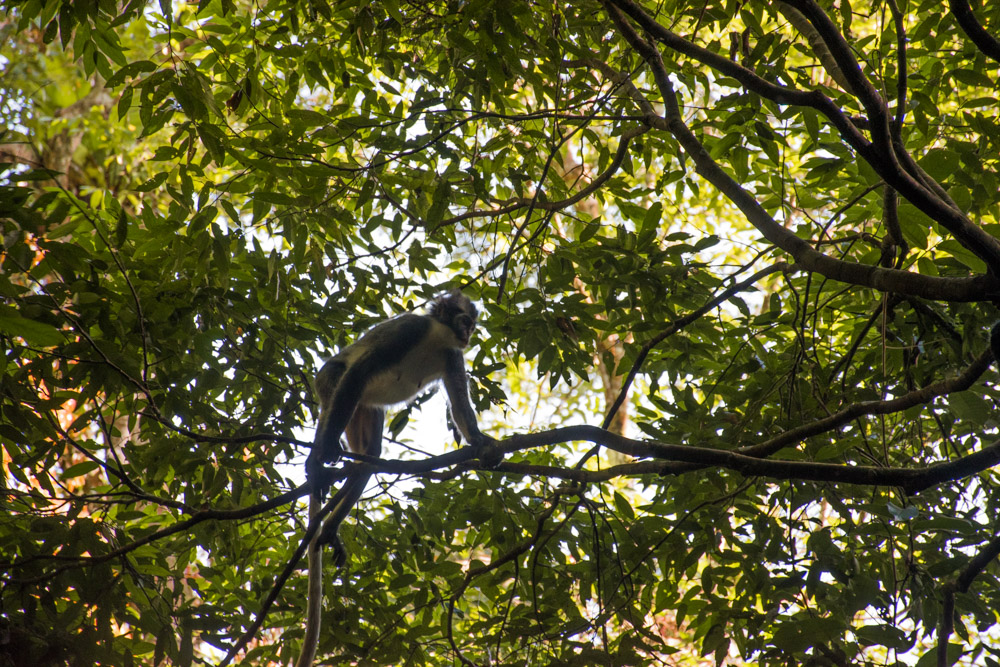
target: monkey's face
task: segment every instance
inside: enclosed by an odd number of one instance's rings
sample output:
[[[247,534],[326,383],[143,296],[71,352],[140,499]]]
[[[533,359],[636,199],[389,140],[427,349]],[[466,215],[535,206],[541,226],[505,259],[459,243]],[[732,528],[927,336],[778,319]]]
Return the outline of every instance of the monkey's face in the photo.
[[[476,322],[475,318],[464,312],[457,313],[452,321],[452,330],[463,348],[467,346],[470,340],[473,331],[474,331]]]
[[[461,347],[465,348],[469,342],[476,323],[478,312],[476,307],[469,298],[456,289],[449,293],[437,298],[430,306],[430,316],[451,329]]]

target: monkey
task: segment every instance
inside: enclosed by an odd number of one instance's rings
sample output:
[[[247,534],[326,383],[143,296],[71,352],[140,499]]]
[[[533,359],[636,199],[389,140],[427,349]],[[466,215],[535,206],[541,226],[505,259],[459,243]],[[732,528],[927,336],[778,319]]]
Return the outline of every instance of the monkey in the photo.
[[[315,389],[320,407],[320,416],[313,445],[306,463],[307,478],[313,486],[310,501],[310,517],[316,514],[329,486],[325,481],[326,465],[336,463],[343,453],[342,434],[351,453],[372,457],[380,456],[385,407],[411,400],[438,381],[442,381],[447,393],[452,420],[469,444],[478,450],[478,456],[493,467],[498,462],[493,446],[497,441],[481,433],[470,401],[463,353],[475,328],[478,312],[472,301],[457,289],[434,299],[427,315],[408,313],[380,323],[327,361],[316,376]],[[302,652],[295,667],[311,666],[318,645],[322,592],[322,546],[332,545],[334,564],[339,568],[346,564],[347,555],[338,533],[340,526],[362,494],[371,475],[362,469],[350,474],[332,501],[333,507],[308,549],[308,589],[306,630]]]
[[[455,290],[439,297],[431,304],[428,315],[405,314],[378,324],[326,362],[317,375],[314,386],[322,409],[316,435],[307,464],[307,474],[318,473],[323,464],[336,463],[343,451],[340,438],[346,431],[349,449],[355,453],[378,457],[381,447],[381,424],[374,421],[382,418],[386,406],[407,402],[438,380],[443,380],[448,395],[453,420],[472,446],[480,446],[487,441],[480,431],[468,395],[462,351],[468,344],[478,316],[476,306],[463,294]],[[360,428],[364,431],[355,434],[356,442],[351,440],[351,430]]]

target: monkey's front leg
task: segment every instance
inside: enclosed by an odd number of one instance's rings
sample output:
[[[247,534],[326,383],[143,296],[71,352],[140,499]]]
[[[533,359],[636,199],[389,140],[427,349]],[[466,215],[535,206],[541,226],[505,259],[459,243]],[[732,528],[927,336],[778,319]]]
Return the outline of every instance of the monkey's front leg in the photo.
[[[307,458],[305,465],[306,478],[311,487],[311,493],[313,497],[320,501],[324,499],[332,484],[331,480],[332,470],[325,466],[316,446],[310,452]]]
[[[475,431],[468,439],[468,445],[475,452],[475,456],[487,468],[496,468],[503,460],[504,454],[500,446],[500,441],[478,431],[478,426],[473,426],[469,429]],[[449,415],[449,420],[452,433],[457,443],[461,445],[464,440],[462,431],[456,423],[454,416]]]
[[[331,471],[327,466],[335,463],[340,460],[344,450],[339,438],[344,427],[331,423],[333,420],[324,413],[317,428],[317,434],[305,464],[305,468],[307,480],[313,485],[313,491],[318,499],[324,498],[331,485],[330,479]]]

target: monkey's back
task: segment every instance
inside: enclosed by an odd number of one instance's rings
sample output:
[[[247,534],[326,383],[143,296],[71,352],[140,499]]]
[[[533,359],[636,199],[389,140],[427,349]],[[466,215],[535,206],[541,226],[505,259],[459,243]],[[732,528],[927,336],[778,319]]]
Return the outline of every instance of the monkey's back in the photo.
[[[442,378],[447,363],[446,350],[461,349],[462,345],[451,328],[431,317],[413,314],[405,314],[378,325],[363,335],[358,341],[342,350],[327,363],[338,363],[348,367],[363,367],[368,378],[359,402],[363,405],[386,406],[407,402]]]

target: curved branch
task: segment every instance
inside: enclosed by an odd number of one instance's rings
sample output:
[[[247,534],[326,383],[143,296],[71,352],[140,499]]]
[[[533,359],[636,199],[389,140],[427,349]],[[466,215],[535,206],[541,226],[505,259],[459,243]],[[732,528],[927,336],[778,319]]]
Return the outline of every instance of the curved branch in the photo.
[[[883,178],[922,211],[939,222],[952,233],[959,242],[972,251],[996,271],[1000,270],[1000,242],[966,217],[940,186],[921,169],[901,144],[893,141],[888,107],[878,90],[863,73],[851,46],[843,36],[838,27],[814,0],[784,0],[802,12],[819,32],[841,69],[852,85],[869,118],[874,146],[861,154]]]
[[[867,126],[873,137],[876,150],[859,151],[862,155],[891,186],[900,187],[889,175],[896,174],[908,186],[901,189],[901,193],[932,218],[937,219],[965,245],[975,252],[978,245],[984,243],[987,255],[978,255],[992,267],[989,240],[975,232],[976,227],[949,196],[943,187],[920,167],[906,149],[901,138],[901,125],[906,104],[897,104],[896,127],[889,122],[888,107],[876,88],[863,73],[851,46],[842,35],[839,28],[813,0],[787,0],[808,12],[810,21],[837,62],[845,67],[853,86],[859,87],[855,94],[865,107],[869,117]],[[897,29],[897,58],[899,65],[897,96],[900,100],[905,99],[906,74],[905,63],[906,56],[904,26],[896,8],[890,3]],[[929,210],[922,208],[920,200],[933,208],[942,205],[952,210],[946,219],[939,219]],[[925,194],[931,195],[929,200],[923,200]],[[922,187],[927,193],[919,192]]]
[[[148,411],[140,411],[140,415],[152,419],[173,432],[191,439],[192,441],[222,444],[244,444],[261,441],[270,441],[306,447],[310,447],[313,443],[288,436],[284,436],[272,433],[253,433],[242,436],[213,436],[197,432],[177,425],[156,413]]]
[[[956,592],[966,593],[975,578],[994,560],[1000,555],[1000,535],[992,539],[971,559],[954,580],[947,582],[942,586],[943,596],[941,619],[938,635],[937,664],[943,667],[949,664],[947,653],[949,639],[954,629],[954,598]]]
[[[860,417],[872,415],[886,415],[902,411],[918,405],[926,404],[938,397],[969,389],[989,367],[993,359],[992,353],[988,348],[962,373],[954,377],[939,381],[889,400],[879,401],[866,401],[852,404],[825,418],[789,430],[776,437],[756,445],[738,449],[741,453],[753,456],[766,456],[813,436],[837,429]]]
[[[466,212],[441,221],[432,231],[470,219],[481,217],[496,217],[514,212],[525,207],[529,207],[549,212],[559,211],[578,202],[597,191],[601,187],[617,172],[627,155],[630,142],[635,138],[649,131],[649,123],[644,120],[644,125],[630,129],[622,134],[616,154],[608,168],[600,174],[589,184],[578,192],[562,200],[548,202],[544,201],[536,201],[536,198],[518,198],[507,201],[502,207],[492,210],[475,210]]]
[[[632,0],[605,0],[605,5],[617,26],[621,27],[614,15],[619,12],[627,15],[656,40],[667,47],[738,81],[744,88],[778,104],[802,106],[815,109],[826,117],[834,125],[849,144],[859,151],[870,144],[862,133],[831,99],[817,91],[805,91],[793,87],[773,83],[761,77],[751,70],[717,53],[688,41],[660,24]],[[626,34],[631,46],[635,46]]]
[[[497,290],[498,300],[502,300],[509,273],[509,267],[520,239],[528,225],[532,222],[532,214],[540,201],[544,183],[557,153],[572,136],[586,127],[590,120],[558,139],[546,159],[539,177],[538,186],[530,199],[523,224],[515,226],[515,234],[509,242],[509,248],[503,259]],[[628,153],[629,144],[634,137],[642,134],[649,130],[649,126],[641,126],[627,131],[621,136],[618,149],[611,165],[589,185],[576,194],[564,200],[560,208],[574,204],[598,189],[619,169]],[[549,215],[543,217],[538,229],[532,238],[536,237],[548,224],[555,209],[549,209]]]
[[[51,426],[78,452],[104,470],[110,483],[112,477],[121,481],[136,499],[188,513],[192,511],[186,503],[169,498],[163,498],[147,492],[131,479],[116,458],[117,466],[99,458],[92,452],[77,442],[51,413],[47,413],[46,417]],[[113,447],[109,444],[108,449],[114,453]]]
[[[630,456],[662,459],[658,462],[637,462],[611,468],[621,474],[653,473],[670,474],[692,470],[691,465],[677,466],[676,462],[693,465],[699,468],[713,466],[730,470],[749,476],[834,483],[844,483],[868,486],[899,486],[909,493],[917,493],[932,486],[972,475],[1000,464],[1000,439],[978,451],[955,460],[942,462],[919,468],[894,468],[835,464],[831,463],[765,459],[735,451],[635,440],[606,431],[595,426],[581,425],[560,428],[538,433],[513,436],[503,441],[499,447],[506,452],[538,447],[572,441],[590,442]],[[609,471],[564,471],[557,476],[580,481],[602,480],[608,478]],[[504,462],[496,470],[500,472],[520,472]]]
[[[988,564],[1000,555],[1000,535],[993,538],[985,545],[981,551],[976,554],[959,574],[955,581],[957,592],[967,592],[976,577],[985,569]]]
[[[668,337],[674,334],[703,316],[707,313],[746,289],[764,277],[780,271],[790,271],[795,268],[787,263],[778,263],[761,270],[740,282],[734,284],[696,310],[671,322],[668,327],[648,341],[643,345],[625,379],[617,397],[607,413],[603,422],[603,427],[607,428],[622,405],[633,381],[641,368],[650,351]]]
[[[36,560],[72,561],[49,572],[29,579],[15,579],[20,584],[30,584],[44,582],[67,570],[98,564],[120,557],[138,548],[177,533],[183,532],[200,523],[210,520],[240,520],[259,515],[293,501],[309,493],[310,489],[309,485],[303,485],[273,498],[249,507],[232,510],[207,509],[196,512],[187,519],[155,531],[128,544],[98,556],[63,556],[56,554],[36,556],[6,565],[10,570]]]
[[[872,119],[874,143],[870,142],[832,100],[817,91],[804,91],[771,83],[750,70],[722,56],[688,41],[661,25],[632,0],[605,0],[605,6],[624,38],[649,64],[662,94],[671,131],[695,160],[697,171],[737,204],[752,223],[771,241],[777,230],[767,228],[774,224],[789,236],[795,235],[775,223],[761,210],[762,215],[748,213],[744,204],[731,197],[730,188],[737,185],[718,168],[684,124],[677,110],[676,95],[658,52],[642,39],[624,19],[622,13],[628,15],[658,42],[738,81],[747,89],[780,105],[797,105],[815,109],[824,115],[838,131],[844,141],[857,151],[885,181],[919,209],[951,232],[959,242],[1000,273],[1000,242],[968,219],[936,183],[925,182],[925,176],[906,151],[897,151],[892,144],[887,110],[881,97],[861,71],[849,46],[823,11],[810,0],[787,0],[811,21],[823,38],[844,74],[855,88],[863,91],[858,95]],[[836,279],[840,278],[823,270],[806,267],[806,260],[793,253],[796,260],[807,268]],[[732,182],[732,186],[723,187],[716,179]],[[718,174],[706,173],[713,167]],[[678,129],[690,137],[678,135]]]
[[[639,36],[618,10],[618,5],[632,5],[631,0],[609,0],[608,10],[625,39],[648,63],[663,97],[664,109],[669,130],[693,160],[697,172],[733,202],[766,239],[791,255],[799,267],[842,282],[869,287],[884,292],[894,292],[921,297],[931,300],[962,301],[980,301],[1000,291],[1000,282],[994,276],[976,276],[964,278],[946,278],[916,274],[894,269],[853,263],[835,259],[816,250],[806,241],[774,220],[748,191],[743,188],[718,165],[682,119],[672,83],[657,50]],[[721,60],[727,69],[734,67],[774,89],[782,88],[765,82],[754,74],[720,56],[711,53],[710,61]],[[675,36],[647,16],[652,27],[689,47],[710,53]],[[990,240],[989,244],[997,247],[998,266],[1000,266],[1000,244],[992,237],[973,225],[976,230]],[[943,203],[940,208],[947,210],[951,216],[961,215]],[[870,153],[872,147],[865,142],[865,150]],[[894,171],[892,181],[899,182],[899,178]],[[920,185],[927,197],[933,196]],[[960,227],[966,224],[963,215]]]
[[[949,7],[961,28],[982,53],[1000,63],[1000,41],[989,33],[985,29],[977,20],[967,0],[950,0]]]

